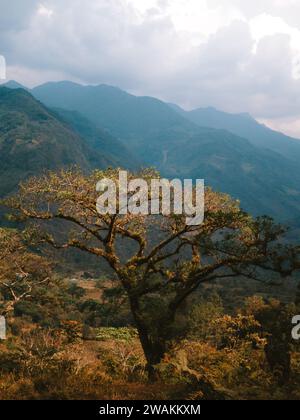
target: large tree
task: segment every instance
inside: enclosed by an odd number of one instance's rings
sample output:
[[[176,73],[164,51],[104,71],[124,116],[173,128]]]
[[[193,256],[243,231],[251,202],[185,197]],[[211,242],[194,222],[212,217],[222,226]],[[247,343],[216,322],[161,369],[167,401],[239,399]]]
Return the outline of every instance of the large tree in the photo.
[[[118,183],[118,170],[97,171],[88,176],[75,169],[56,173],[50,173],[38,178],[34,178],[21,185],[18,194],[6,200],[5,204],[12,209],[16,218],[37,223],[40,238],[57,249],[76,248],[105,260],[114,272],[126,292],[134,320],[147,361],[150,376],[154,375],[156,365],[161,361],[174,337],[174,329],[177,314],[185,301],[204,283],[241,276],[256,280],[269,278],[272,272],[285,277],[291,275],[294,269],[299,267],[298,248],[286,245],[279,241],[284,232],[283,228],[274,224],[272,220],[266,217],[254,219],[240,209],[239,203],[228,196],[206,189],[205,196],[205,222],[198,226],[186,226],[186,215],[155,216],[131,215],[99,215],[96,206],[98,195],[95,187],[97,182],[106,177]],[[158,174],[150,170],[146,170],[139,175],[148,182],[154,177],[158,178]],[[135,178],[135,174],[129,174],[129,180]]]

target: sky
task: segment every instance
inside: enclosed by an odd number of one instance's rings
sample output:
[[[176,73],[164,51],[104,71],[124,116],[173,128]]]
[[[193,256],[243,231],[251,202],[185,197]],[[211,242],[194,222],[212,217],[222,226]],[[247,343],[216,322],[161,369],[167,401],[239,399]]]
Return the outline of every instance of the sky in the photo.
[[[48,81],[69,80],[86,84],[98,84],[103,83],[117,86],[134,94],[154,96],[169,102],[177,103],[187,109],[211,106],[229,112],[248,112],[259,120],[276,129],[300,138],[300,0],[87,0],[0,0],[0,54],[5,58],[7,65],[7,79],[12,79],[31,87]]]

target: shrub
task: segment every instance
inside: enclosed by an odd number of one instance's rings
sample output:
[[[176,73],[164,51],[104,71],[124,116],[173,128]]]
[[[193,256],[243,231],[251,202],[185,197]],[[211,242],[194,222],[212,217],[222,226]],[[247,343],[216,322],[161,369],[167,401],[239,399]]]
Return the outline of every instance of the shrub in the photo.
[[[136,329],[129,327],[119,328],[115,328],[110,327],[106,328],[102,328],[98,329],[98,332],[96,336],[96,339],[100,341],[110,341],[108,340],[123,341],[128,342],[134,339],[138,338],[138,333]]]

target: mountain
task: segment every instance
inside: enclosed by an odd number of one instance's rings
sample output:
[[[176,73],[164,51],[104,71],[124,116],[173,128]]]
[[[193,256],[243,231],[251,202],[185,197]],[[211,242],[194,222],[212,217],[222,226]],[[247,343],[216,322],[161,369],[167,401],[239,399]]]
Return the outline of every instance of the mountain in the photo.
[[[86,170],[96,167],[104,168],[108,166],[116,166],[116,162],[111,156],[104,153],[100,150],[96,151],[91,148],[82,137],[63,121],[57,118],[57,115],[48,109],[34,98],[31,94],[22,89],[11,89],[0,86],[0,154],[1,158],[0,175],[0,195],[2,196],[12,191],[20,181],[32,175],[36,175],[44,170],[52,170],[76,164]]]
[[[61,108],[71,111],[77,111],[94,124],[104,128],[117,137],[147,166],[156,166],[164,176],[187,178],[204,178],[207,184],[218,190],[230,193],[234,197],[241,200],[242,207],[254,214],[268,214],[284,221],[297,219],[300,211],[300,170],[295,158],[284,154],[280,139],[276,142],[269,138],[271,148],[253,135],[253,139],[247,139],[247,131],[229,130],[229,124],[223,129],[222,125],[214,127],[208,127],[211,123],[206,116],[201,122],[194,117],[194,113],[190,114],[154,98],[133,96],[117,88],[103,85],[97,86],[83,86],[68,82],[48,83],[33,89],[32,93],[48,106]],[[257,129],[258,124],[247,115],[242,115],[238,117]],[[295,140],[290,140],[295,148],[299,147]]]
[[[17,82],[13,80],[11,80],[5,83],[0,85],[0,87],[6,87],[12,89],[19,89],[30,90],[28,89],[24,86]]]
[[[282,221],[288,221],[293,224],[299,215],[300,209],[300,170],[297,164],[272,151],[257,148],[248,141],[233,135],[225,130],[214,130],[207,128],[202,128],[199,132],[185,142],[164,150],[164,157],[160,164],[161,171],[172,177],[198,179],[204,178],[207,185],[211,185],[215,190],[224,191],[241,200],[242,207],[255,215],[268,214]]]
[[[180,127],[180,129],[187,129],[195,125],[179,115],[163,102],[157,99],[149,97],[138,97],[127,93],[118,88],[105,85],[93,86],[84,86],[70,82],[55,82],[53,83],[47,83],[33,89],[32,93],[36,98],[50,107],[54,107],[76,111],[83,115],[99,127],[109,130],[113,135],[124,139],[137,140],[153,132],[156,133],[174,127]]]
[[[117,166],[133,170],[139,167],[140,163],[138,160],[122,142],[118,140],[106,131],[99,128],[86,118],[76,111],[70,111],[57,108],[52,109],[57,115],[57,116],[65,122],[86,141],[89,147],[97,152],[103,153],[115,164],[112,166]]]
[[[246,113],[238,114],[232,114],[223,112],[211,107],[207,108],[201,108],[190,111],[185,111],[176,105],[172,105],[173,110],[177,111],[182,116],[201,127],[207,127],[227,130],[241,137],[248,139],[254,145],[261,148],[266,148],[281,154],[283,156],[296,162],[299,162],[300,158],[300,141],[273,130],[264,125],[259,123],[250,115]]]

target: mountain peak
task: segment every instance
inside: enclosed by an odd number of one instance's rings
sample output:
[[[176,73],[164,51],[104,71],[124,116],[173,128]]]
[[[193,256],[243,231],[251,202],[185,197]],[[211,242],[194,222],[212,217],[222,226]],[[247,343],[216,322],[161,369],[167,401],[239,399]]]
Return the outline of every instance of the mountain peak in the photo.
[[[246,119],[253,120],[251,121],[256,121],[253,116],[249,113],[248,112],[245,112],[241,113],[237,114],[237,115]]]
[[[66,88],[73,88],[71,89],[83,87],[84,86],[80,84],[75,82],[64,80],[60,81],[56,81],[58,82],[53,81],[47,82],[37,86],[32,90],[38,90],[42,88],[51,88],[55,87]]]
[[[19,83],[14,80],[11,80],[1,85],[1,87],[5,87],[11,89],[20,89],[29,90],[26,87]]]

